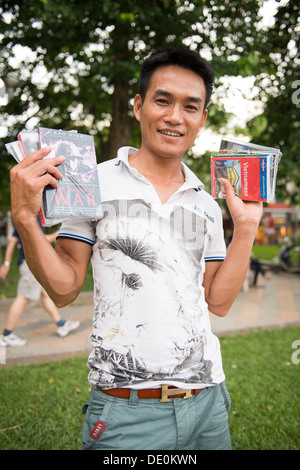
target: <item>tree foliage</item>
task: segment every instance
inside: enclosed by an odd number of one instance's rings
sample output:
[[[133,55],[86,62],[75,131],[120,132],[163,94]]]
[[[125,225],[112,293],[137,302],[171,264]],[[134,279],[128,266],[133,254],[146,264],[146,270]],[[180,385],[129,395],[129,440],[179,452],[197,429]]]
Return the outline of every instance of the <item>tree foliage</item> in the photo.
[[[259,7],[263,3],[259,0],[196,0],[192,2],[185,0],[152,0],[151,4],[140,0],[104,0],[97,2],[90,0],[3,0],[0,7],[0,76],[5,83],[7,102],[2,107],[0,112],[2,123],[8,126],[7,137],[1,141],[0,177],[5,183],[1,190],[2,206],[9,206],[7,172],[12,163],[3,146],[6,141],[15,140],[17,133],[24,128],[30,129],[41,125],[55,128],[74,129],[94,135],[98,160],[102,161],[115,156],[118,147],[130,144],[139,145],[139,133],[131,109],[131,101],[135,95],[140,66],[144,59],[151,51],[166,47],[190,47],[198,51],[213,64],[218,80],[222,76],[239,75],[244,76],[263,73],[268,74],[273,63],[267,48],[268,32],[259,28]],[[223,110],[215,106],[210,123],[216,127],[227,118]]]
[[[271,141],[273,145],[281,148],[283,155],[279,168],[277,196],[292,203],[300,203],[300,178],[299,155],[300,129],[300,70],[299,37],[300,29],[299,2],[289,1],[279,8],[275,16],[274,26],[267,31],[258,58],[258,63],[260,67],[260,72],[256,80],[260,90],[260,99],[265,100],[264,113],[256,117],[248,124],[248,129],[255,141],[268,145]]]

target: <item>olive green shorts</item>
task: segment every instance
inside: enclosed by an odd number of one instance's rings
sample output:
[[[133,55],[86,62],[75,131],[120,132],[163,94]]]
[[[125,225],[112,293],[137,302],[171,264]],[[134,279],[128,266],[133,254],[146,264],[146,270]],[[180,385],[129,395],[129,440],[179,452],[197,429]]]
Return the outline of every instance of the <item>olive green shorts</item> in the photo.
[[[172,398],[166,403],[161,403],[159,399],[141,399],[137,397],[137,390],[131,390],[130,399],[113,397],[95,389],[91,390],[89,402],[84,405],[82,411],[85,415],[85,421],[83,426],[82,441],[84,449],[108,450],[231,450],[231,443],[228,422],[228,413],[232,404],[224,381],[219,385],[206,388],[199,393],[187,399],[179,398]]]

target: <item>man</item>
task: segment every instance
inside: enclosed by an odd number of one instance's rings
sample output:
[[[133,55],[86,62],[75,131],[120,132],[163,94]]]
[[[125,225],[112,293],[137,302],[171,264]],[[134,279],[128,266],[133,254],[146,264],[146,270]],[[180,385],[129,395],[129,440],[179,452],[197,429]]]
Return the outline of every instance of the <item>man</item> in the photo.
[[[54,252],[38,232],[35,217],[39,208],[43,189],[48,183],[57,188],[57,178],[62,178],[58,166],[65,158],[42,159],[50,150],[44,149],[29,156],[11,171],[12,205],[13,219],[22,237],[27,260],[32,270],[57,305],[63,306],[76,298],[84,281],[90,256],[93,264],[95,296],[95,310],[91,340],[93,347],[88,363],[90,369],[89,380],[92,387],[89,403],[84,407],[86,418],[83,430],[83,448],[109,449],[229,449],[228,412],[230,401],[225,385],[218,339],[211,332],[208,310],[220,316],[226,315],[242,286],[249,264],[250,253],[262,212],[261,203],[244,204],[235,194],[228,180],[222,180],[227,196],[227,202],[234,224],[234,233],[230,249],[226,257],[220,209],[197,178],[181,161],[205,123],[214,77],[211,66],[193,51],[160,51],[147,59],[141,71],[138,93],[134,101],[134,114],[140,123],[142,140],[140,150],[127,147],[120,149],[117,158],[98,165],[104,216],[101,220],[80,223],[70,220],[63,224]],[[34,250],[28,239],[34,239]]]

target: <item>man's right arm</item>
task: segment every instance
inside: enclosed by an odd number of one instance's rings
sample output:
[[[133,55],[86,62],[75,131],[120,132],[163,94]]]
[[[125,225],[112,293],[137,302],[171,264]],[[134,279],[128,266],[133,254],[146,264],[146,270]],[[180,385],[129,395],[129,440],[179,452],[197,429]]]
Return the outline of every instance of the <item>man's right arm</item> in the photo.
[[[54,249],[39,226],[37,218],[41,204],[44,187],[50,185],[57,189],[57,182],[62,176],[57,166],[64,161],[65,157],[43,158],[50,152],[51,148],[45,148],[29,155],[11,170],[11,206],[13,222],[21,238],[27,264],[34,275],[58,307],[66,305],[74,300],[79,293],[85,278],[87,268],[91,254],[91,247],[81,242],[67,239],[59,239]]]
[[[39,226],[38,227],[43,237],[35,238],[36,242],[31,239],[28,244],[23,242],[25,234],[22,239],[26,261],[35,277],[44,288],[57,307],[62,307],[69,304],[76,299],[84,282],[91,254],[91,246],[85,243],[79,241],[66,238],[58,238],[54,248],[49,242]]]

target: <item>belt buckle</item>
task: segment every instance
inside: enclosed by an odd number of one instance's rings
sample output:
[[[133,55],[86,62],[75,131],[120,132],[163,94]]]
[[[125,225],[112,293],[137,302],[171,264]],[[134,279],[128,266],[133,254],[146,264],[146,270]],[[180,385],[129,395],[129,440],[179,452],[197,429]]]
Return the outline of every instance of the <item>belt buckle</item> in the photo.
[[[181,398],[186,399],[192,397],[192,395],[191,390],[182,389],[178,388],[169,388],[170,386],[166,384],[165,384],[160,388],[162,389],[160,402],[168,402],[170,401],[169,396],[172,396],[180,394],[184,394],[185,395]]]

